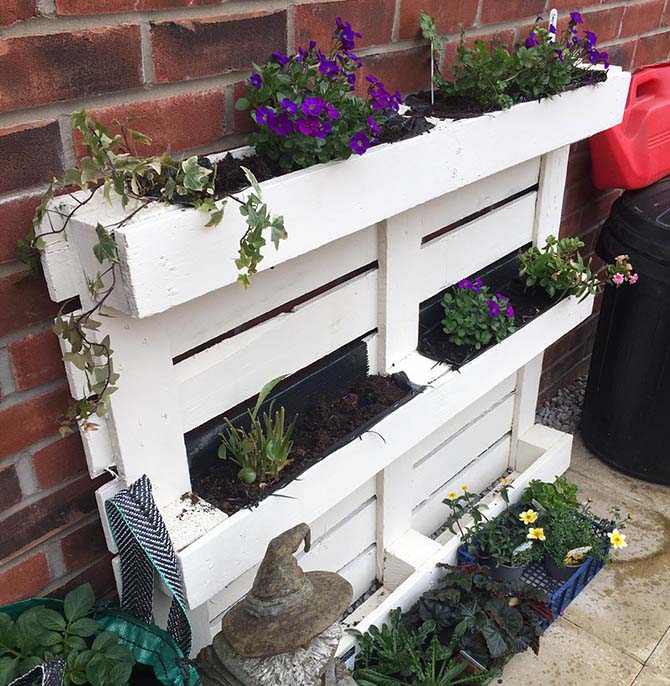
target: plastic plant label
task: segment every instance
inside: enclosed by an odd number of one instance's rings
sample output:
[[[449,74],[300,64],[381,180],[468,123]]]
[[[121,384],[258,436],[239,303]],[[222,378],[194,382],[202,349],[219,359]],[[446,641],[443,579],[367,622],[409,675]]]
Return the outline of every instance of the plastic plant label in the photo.
[[[478,670],[482,672],[485,672],[485,667],[474,658],[470,654],[463,650],[459,650],[459,655],[465,660]]]
[[[574,564],[581,563],[592,548],[591,546],[584,546],[569,550],[566,554],[564,561],[565,564]]]
[[[528,540],[516,547],[512,552],[512,556],[516,556],[520,553],[530,549],[533,545],[533,541],[532,540]]]
[[[554,8],[550,10],[549,26],[554,27],[555,31],[557,30],[558,14],[558,9]],[[555,32],[551,34],[550,39],[552,43],[556,41],[556,34]]]
[[[547,511],[537,500],[533,499],[531,502],[535,509],[541,513],[546,513]]]

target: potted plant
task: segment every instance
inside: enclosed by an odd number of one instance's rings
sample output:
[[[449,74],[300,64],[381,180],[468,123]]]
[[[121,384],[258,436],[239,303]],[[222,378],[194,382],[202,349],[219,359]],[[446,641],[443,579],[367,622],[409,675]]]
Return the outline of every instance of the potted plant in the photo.
[[[0,608],[0,686],[7,686],[16,679],[45,663],[59,661],[64,685],[95,686],[126,686],[130,684],[153,684],[159,682],[176,686],[195,686],[199,679],[171,637],[156,627],[150,627],[119,611],[95,609],[93,589],[87,583],[69,592],[63,601],[45,598],[19,602]]]
[[[496,670],[478,670],[470,674],[470,664],[458,656],[459,633],[455,631],[447,643],[442,643],[432,631],[428,623],[419,627],[407,626],[402,622],[400,609],[391,610],[389,624],[384,623],[380,628],[373,626],[364,634],[353,629],[349,632],[359,639],[359,651],[356,657],[356,668],[353,675],[358,686],[455,686],[461,684],[485,684],[500,673]]]
[[[444,575],[435,589],[425,592],[406,620],[412,626],[422,627],[429,636],[434,634],[444,643],[448,643],[456,633],[460,648],[484,668],[490,669],[502,666],[512,655],[530,648],[537,654],[542,633],[542,619],[551,619],[551,612],[545,607],[546,593],[518,580],[502,581],[493,579],[489,569],[473,565],[462,567],[447,567],[450,571]]]
[[[516,104],[555,96],[567,90],[606,81],[609,64],[608,53],[598,50],[596,34],[591,31],[580,29],[584,19],[579,12],[571,12],[567,27],[561,36],[557,37],[557,27],[551,24],[545,29],[538,18],[527,37],[511,50],[494,38],[488,46],[483,40],[476,40],[473,47],[468,47],[462,34],[452,79],[442,77],[438,67],[443,39],[438,33],[434,19],[422,11],[419,22],[423,36],[430,41],[432,52],[430,101],[423,92],[408,101],[420,112],[429,112],[437,116],[476,116],[485,112],[509,108]],[[596,65],[603,65],[605,70],[592,68]]]

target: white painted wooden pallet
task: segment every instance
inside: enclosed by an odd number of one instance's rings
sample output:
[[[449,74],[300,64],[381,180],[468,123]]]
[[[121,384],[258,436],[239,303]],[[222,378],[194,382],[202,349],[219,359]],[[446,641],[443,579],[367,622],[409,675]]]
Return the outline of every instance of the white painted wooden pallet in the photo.
[[[435,579],[434,562],[453,558],[455,542],[427,538],[445,519],[444,494],[463,478],[473,490],[483,488],[511,468],[519,487],[534,475],[552,478],[569,464],[569,438],[533,425],[543,351],[591,314],[592,301],[565,300],[454,373],[417,353],[419,304],[461,279],[529,243],[540,244],[559,226],[569,144],[620,121],[630,75],[613,68],[607,83],[473,120],[440,123],[431,134],[369,151],[364,157],[315,167],[262,184],[271,208],[285,215],[289,238],[276,253],[271,249],[247,292],[235,282],[233,261],[242,227],[233,207],[221,228],[203,229],[203,216],[195,210],[152,206],[115,234],[122,258],[120,284],[98,335],[110,334],[120,386],[98,431],[82,434],[91,476],[114,466],[120,477],[97,491],[99,506],[125,484],[147,473],[154,484],[156,498],[179,552],[187,599],[196,630],[195,650],[203,645],[224,611],[247,591],[270,538],[301,520],[312,525],[314,546],[301,560],[306,568],[339,570],[361,595],[376,578],[383,588],[354,615],[362,628],[385,617],[394,603],[405,607]],[[251,397],[269,379],[301,370],[359,338],[366,341],[371,373],[405,372],[412,383],[426,388],[356,440],[329,455],[279,492],[291,498],[269,497],[254,509],[228,516],[206,503],[189,504],[179,498],[191,488],[184,434]],[[54,300],[78,294],[86,305],[86,278],[99,269],[92,260],[93,227],[102,215],[110,222],[119,208],[90,204],[64,236],[51,242],[43,260]],[[72,393],[81,395],[84,382],[78,369],[66,364]]]

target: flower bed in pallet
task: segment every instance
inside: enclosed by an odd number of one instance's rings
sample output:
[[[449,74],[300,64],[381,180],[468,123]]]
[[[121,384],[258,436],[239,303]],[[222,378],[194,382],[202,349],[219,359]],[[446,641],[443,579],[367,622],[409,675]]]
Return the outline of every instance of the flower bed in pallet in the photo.
[[[559,224],[569,144],[621,120],[630,75],[613,68],[606,83],[475,119],[441,123],[429,133],[397,144],[379,146],[361,158],[315,166],[261,184],[270,208],[285,217],[289,237],[276,253],[271,247],[247,292],[237,284],[233,259],[244,228],[237,213],[229,212],[219,228],[205,230],[201,212],[156,204],[114,232],[121,259],[121,276],[98,336],[110,335],[120,382],[98,431],[82,434],[92,476],[114,467],[120,478],[98,490],[100,504],[123,485],[146,473],[154,483],[157,500],[178,547],[187,598],[196,626],[195,649],[204,644],[221,613],[247,591],[270,537],[303,520],[312,526],[314,546],[301,560],[305,569],[339,569],[360,596],[376,578],[383,586],[348,621],[363,627],[381,621],[392,607],[410,605],[434,578],[434,562],[455,560],[457,541],[428,538],[444,519],[443,495],[456,478],[479,490],[511,468],[519,488],[531,478],[551,479],[569,465],[570,437],[533,425],[543,350],[591,314],[592,300],[565,299],[454,372],[417,352],[420,305],[463,277],[481,270],[528,243],[540,244]],[[281,374],[298,375],[344,347],[363,341],[370,375],[403,372],[418,394],[378,421],[373,428],[329,454],[253,509],[241,509],[230,516],[189,494],[191,481],[186,435],[252,398],[265,382]],[[78,212],[66,235],[49,242],[43,264],[55,300],[78,294],[87,303],[86,279],[100,270],[92,255],[95,222],[119,211],[94,201]],[[81,392],[81,372],[68,364],[68,377],[74,391]]]

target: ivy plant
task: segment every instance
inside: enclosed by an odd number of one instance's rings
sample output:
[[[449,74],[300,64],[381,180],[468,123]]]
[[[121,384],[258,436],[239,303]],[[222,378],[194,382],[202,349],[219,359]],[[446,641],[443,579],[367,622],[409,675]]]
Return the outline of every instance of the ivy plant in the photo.
[[[64,358],[84,372],[86,381],[82,396],[71,403],[62,422],[61,433],[69,433],[78,425],[87,430],[97,428],[92,416],[105,416],[110,395],[116,391],[119,377],[113,367],[111,342],[107,336],[100,339],[95,333],[101,326],[98,316],[104,316],[103,309],[117,282],[119,257],[113,231],[126,224],[152,202],[160,201],[170,204],[188,205],[204,211],[203,226],[215,227],[222,221],[228,200],[236,203],[247,225],[236,262],[239,272],[238,280],[247,287],[260,262],[268,238],[277,247],[287,236],[282,216],[272,216],[262,197],[260,186],[252,173],[243,167],[250,187],[244,200],[235,194],[218,192],[216,181],[216,166],[206,158],[175,159],[166,153],[160,156],[140,156],[134,146],[151,143],[149,137],[115,120],[121,132],[114,134],[83,111],[72,116],[73,129],[81,135],[86,151],[76,167],[67,170],[62,181],[53,180],[36,210],[32,227],[26,239],[18,242],[18,256],[35,270],[39,268],[39,255],[51,237],[66,232],[72,219],[99,193],[111,204],[115,196],[125,213],[122,219],[109,224],[98,223],[95,228],[97,242],[92,249],[101,270],[91,277],[88,284],[93,305],[71,315],[72,302],[64,303],[56,319],[53,331],[68,344]],[[64,210],[57,196],[68,193],[75,204],[72,209]]]
[[[128,647],[122,643],[116,633],[104,630],[93,616],[94,600],[93,590],[88,583],[75,589],[66,595],[62,612],[42,605],[32,606],[14,619],[5,613],[0,613],[0,686],[8,686],[12,681],[48,660],[60,659],[65,660],[64,686],[124,686],[129,683],[135,661]]]
[[[382,126],[401,104],[400,93],[390,94],[381,82],[372,75],[367,76],[368,99],[352,94],[363,62],[354,52],[356,39],[361,35],[354,31],[350,23],[338,18],[331,49],[325,54],[313,41],[293,55],[274,52],[272,61],[263,66],[254,65],[254,71],[246,85],[246,95],[237,101],[236,108],[243,110],[249,109],[258,128],[248,136],[248,142],[261,155],[269,158],[288,171],[335,159],[345,159],[354,154],[362,155],[377,139]]]
[[[553,482],[545,482],[535,479],[530,481],[527,487],[522,494],[521,501],[524,505],[531,506],[538,506],[548,511],[556,511],[565,509],[576,510],[580,508],[580,503],[577,497],[578,486],[570,481],[564,474],[556,477]]]
[[[603,64],[606,70],[609,66],[609,55],[597,47],[597,35],[590,30],[579,31],[584,19],[579,12],[572,12],[565,32],[559,37],[555,26],[543,27],[539,17],[526,38],[511,50],[496,39],[488,43],[477,39],[470,48],[463,33],[451,79],[441,76],[438,66],[440,52],[444,37],[439,34],[433,18],[422,11],[419,22],[423,36],[430,42],[433,58],[431,69],[434,85],[446,95],[465,98],[477,102],[483,110],[506,109],[517,103],[549,97],[560,93],[571,87],[593,83],[606,78],[605,72],[588,69],[583,66]]]
[[[444,332],[449,337],[449,341],[459,346],[471,346],[478,350],[492,341],[499,342],[516,330],[514,310],[507,297],[502,294],[492,294],[480,279],[463,279],[443,296],[444,318],[442,322]]]

